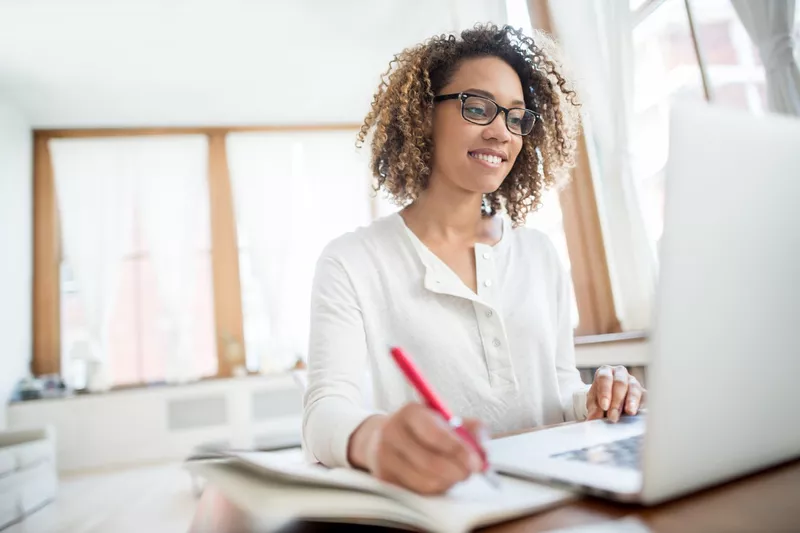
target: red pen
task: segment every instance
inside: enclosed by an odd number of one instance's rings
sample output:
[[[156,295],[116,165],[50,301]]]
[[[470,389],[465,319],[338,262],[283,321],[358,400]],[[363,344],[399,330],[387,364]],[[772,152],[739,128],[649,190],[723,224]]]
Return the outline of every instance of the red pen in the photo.
[[[461,418],[453,415],[435,393],[414,364],[399,347],[391,347],[390,352],[397,365],[409,381],[423,398],[428,407],[439,413],[447,422],[450,427],[478,453],[483,462],[482,472],[489,483],[495,487],[499,485],[498,479],[490,467],[484,450],[476,441],[469,431],[464,426]]]

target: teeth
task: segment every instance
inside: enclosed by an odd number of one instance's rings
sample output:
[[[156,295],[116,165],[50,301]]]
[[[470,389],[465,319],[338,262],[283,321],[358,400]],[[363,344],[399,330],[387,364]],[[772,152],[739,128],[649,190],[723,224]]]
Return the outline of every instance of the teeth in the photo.
[[[498,156],[479,153],[471,153],[470,156],[479,159],[486,161],[492,164],[499,165],[503,160]]]

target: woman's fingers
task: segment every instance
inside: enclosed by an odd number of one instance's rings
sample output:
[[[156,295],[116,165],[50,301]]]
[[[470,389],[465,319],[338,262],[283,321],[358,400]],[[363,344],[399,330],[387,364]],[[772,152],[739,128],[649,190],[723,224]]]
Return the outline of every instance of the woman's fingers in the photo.
[[[609,409],[612,397],[613,372],[610,366],[604,365],[597,369],[592,388],[595,393],[595,398],[596,404],[602,411],[606,411]]]
[[[604,418],[606,412],[595,405],[588,410],[587,419],[588,421]]]
[[[478,419],[466,418],[463,421],[463,425],[475,439],[480,446],[484,446],[490,439],[490,435],[488,430],[484,424]]]
[[[597,396],[597,386],[593,385],[590,389],[587,395],[587,401],[586,399],[588,413],[587,414],[587,420],[591,420],[600,419],[604,417],[604,410],[599,406]]]
[[[638,411],[643,398],[644,391],[641,385],[634,376],[629,376],[629,385],[624,407],[624,412],[630,415],[635,415]]]
[[[440,493],[482,468],[482,461],[477,452],[455,433],[439,415],[419,404],[409,404],[394,414],[383,428],[375,452],[373,472],[378,478],[395,483],[424,494]],[[471,420],[464,423],[467,428],[477,433],[480,423]]]
[[[420,473],[432,479],[445,481],[451,484],[466,479],[471,473],[470,465],[459,459],[433,450],[426,444],[419,441],[413,433],[406,428],[402,428],[389,442],[389,446],[394,449],[399,456],[405,459],[409,466]]]
[[[614,423],[618,421],[623,411],[623,406],[628,390],[630,377],[627,370],[624,366],[616,366],[613,370],[613,376],[612,395],[610,405],[607,411],[607,418]]]
[[[411,416],[407,416],[404,420],[411,434],[419,444],[433,453],[441,455],[456,463],[460,468],[464,468],[471,472],[479,471],[482,462],[477,452],[462,438],[436,413],[425,407],[420,406]]]
[[[613,367],[603,366],[596,371],[594,381],[587,395],[587,420],[593,420],[605,417],[612,422],[617,422],[623,413],[634,415],[638,412],[646,396],[646,391],[634,376],[631,376],[624,366],[617,366]]]
[[[372,473],[378,478],[404,487],[422,494],[434,494],[442,492],[450,486],[444,478],[432,474],[417,467],[408,456],[397,447],[387,443],[383,456],[379,461],[380,467]]]

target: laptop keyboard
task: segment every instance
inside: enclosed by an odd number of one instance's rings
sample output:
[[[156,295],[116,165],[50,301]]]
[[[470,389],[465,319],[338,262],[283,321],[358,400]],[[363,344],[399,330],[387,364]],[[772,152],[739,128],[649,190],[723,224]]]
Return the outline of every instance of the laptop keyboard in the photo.
[[[552,455],[551,457],[572,460],[638,470],[640,469],[640,456],[644,435],[639,435],[629,438]]]

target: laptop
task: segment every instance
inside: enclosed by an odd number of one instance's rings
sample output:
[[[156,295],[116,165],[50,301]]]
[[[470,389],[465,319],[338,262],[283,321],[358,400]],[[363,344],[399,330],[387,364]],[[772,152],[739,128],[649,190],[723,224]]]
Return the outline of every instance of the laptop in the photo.
[[[654,504],[800,457],[800,395],[800,217],[800,120],[772,115],[763,117],[705,106],[676,107],[671,111],[670,151],[667,165],[664,232],[660,244],[660,277],[649,347],[647,414],[622,418],[616,425],[603,420],[563,426],[495,440],[488,445],[489,458],[497,471],[525,478],[562,484],[599,496],[620,501]]]

